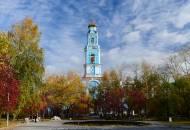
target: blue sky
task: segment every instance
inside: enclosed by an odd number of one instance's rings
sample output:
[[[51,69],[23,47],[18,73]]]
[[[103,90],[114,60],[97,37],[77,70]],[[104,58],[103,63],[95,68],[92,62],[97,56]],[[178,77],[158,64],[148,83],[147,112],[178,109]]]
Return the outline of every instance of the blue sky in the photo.
[[[86,40],[87,28],[89,21],[95,21],[98,27],[99,35],[99,42],[102,52],[102,64],[103,70],[110,68],[118,67],[123,64],[133,64],[142,62],[144,60],[152,64],[160,64],[170,55],[178,51],[189,44],[190,38],[190,1],[186,0],[0,0],[0,31],[6,31],[10,29],[12,24],[17,23],[24,19],[26,17],[31,17],[38,24],[42,34],[40,46],[44,48],[45,52],[45,58],[46,74],[62,74],[67,72],[70,70],[74,70],[83,75],[83,66],[84,58],[83,49],[87,42]]]

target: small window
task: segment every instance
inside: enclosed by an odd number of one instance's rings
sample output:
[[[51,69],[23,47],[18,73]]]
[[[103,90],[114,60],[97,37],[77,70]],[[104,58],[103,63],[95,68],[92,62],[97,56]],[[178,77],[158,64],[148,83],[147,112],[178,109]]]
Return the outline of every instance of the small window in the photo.
[[[94,64],[95,62],[95,55],[93,54],[91,54],[90,58],[91,64]]]

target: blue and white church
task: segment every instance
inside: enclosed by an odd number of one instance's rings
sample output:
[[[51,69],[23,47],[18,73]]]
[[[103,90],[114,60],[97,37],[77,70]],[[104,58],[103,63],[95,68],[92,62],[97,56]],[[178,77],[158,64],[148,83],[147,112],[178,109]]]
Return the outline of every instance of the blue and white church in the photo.
[[[99,85],[101,77],[101,64],[100,45],[98,43],[98,34],[97,27],[95,23],[90,23],[88,26],[87,40],[87,44],[84,49],[85,57],[84,71],[84,75],[83,79],[88,89],[96,87]]]

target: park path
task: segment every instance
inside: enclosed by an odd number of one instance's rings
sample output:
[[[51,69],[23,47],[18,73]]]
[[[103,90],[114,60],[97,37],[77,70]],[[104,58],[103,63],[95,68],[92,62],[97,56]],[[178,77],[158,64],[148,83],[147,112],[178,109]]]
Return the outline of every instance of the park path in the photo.
[[[11,130],[126,130],[124,129],[129,130],[190,130],[190,127],[174,127],[160,124],[160,123],[154,122],[150,125],[146,126],[114,126],[86,126],[68,125],[64,125],[63,122],[65,121],[51,121],[47,122],[43,122],[33,123],[34,122],[27,124],[22,124]]]

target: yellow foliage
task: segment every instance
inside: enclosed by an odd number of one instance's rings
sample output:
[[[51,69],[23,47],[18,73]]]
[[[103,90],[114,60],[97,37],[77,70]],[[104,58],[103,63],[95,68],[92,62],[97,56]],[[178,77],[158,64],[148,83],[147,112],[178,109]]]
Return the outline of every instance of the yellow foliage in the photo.
[[[4,56],[7,55],[10,51],[10,46],[11,48],[10,44],[7,33],[1,32],[0,33],[0,56]]]
[[[14,40],[14,41],[18,41],[20,42],[15,44],[20,44],[20,46],[23,46],[24,43],[24,46],[27,46],[25,47],[29,46],[34,43],[38,43],[40,39],[40,33],[38,27],[33,21],[33,20],[29,18],[25,18],[21,24],[19,23],[20,24],[15,24],[12,28],[12,33]]]
[[[48,98],[52,104],[59,106],[68,105],[74,104],[80,97],[85,91],[85,89],[81,81],[80,77],[76,74],[72,72],[73,73],[70,73],[66,76],[51,76],[47,78],[46,84],[45,88],[43,88],[45,93],[48,94]]]

